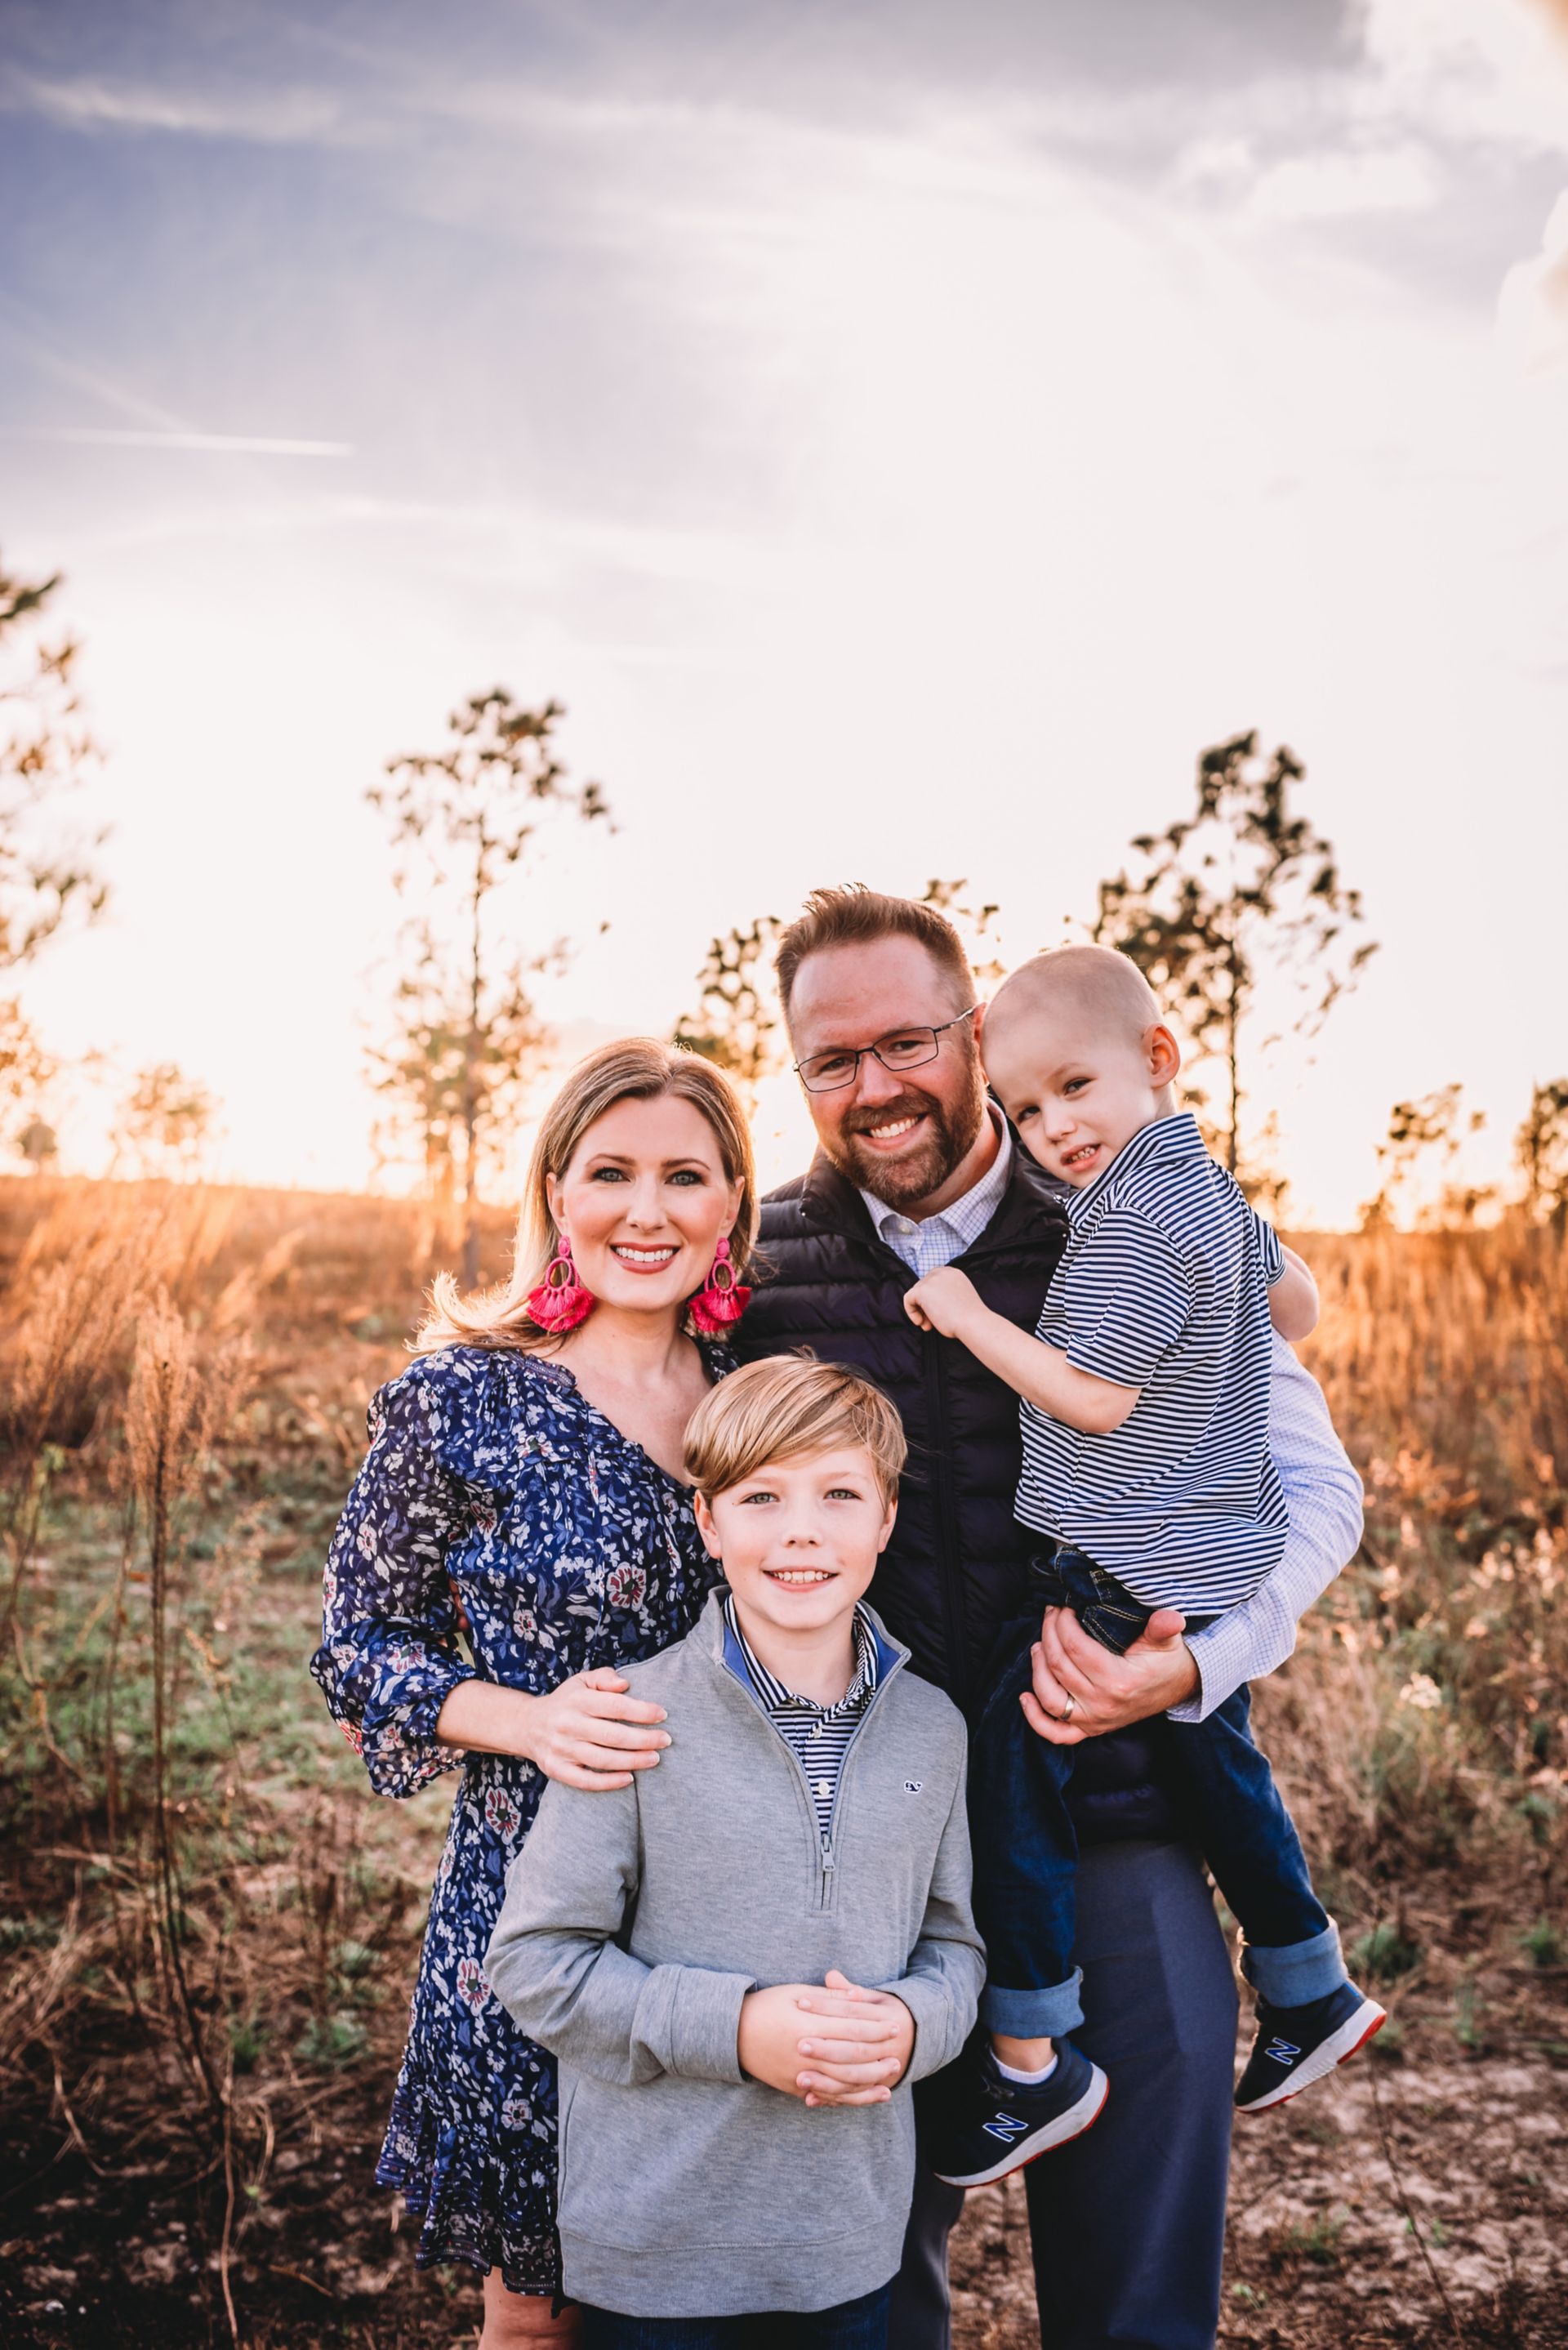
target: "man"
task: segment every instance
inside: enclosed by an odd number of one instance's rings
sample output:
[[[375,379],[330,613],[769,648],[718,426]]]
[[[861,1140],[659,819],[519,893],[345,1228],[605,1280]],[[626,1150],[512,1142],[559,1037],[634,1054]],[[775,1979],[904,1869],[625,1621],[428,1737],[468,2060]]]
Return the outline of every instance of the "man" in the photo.
[[[870,1595],[921,1674],[972,1705],[997,1632],[1021,1607],[1025,1541],[1012,1514],[1021,1452],[1016,1397],[961,1347],[909,1323],[902,1299],[919,1275],[958,1263],[992,1308],[1032,1332],[1065,1237],[1066,1217],[1046,1176],[1014,1142],[984,1087],[971,973],[956,931],[934,909],[857,889],[815,891],[780,942],[777,965],[783,1004],[820,1147],[810,1170],[763,1203],[761,1275],[740,1343],[753,1357],[803,1345],[873,1378],[900,1407],[911,1449],[899,1516]],[[1274,1350],[1270,1443],[1291,1511],[1292,1534],[1282,1564],[1253,1598],[1187,1642],[1169,1610],[1120,1659],[1101,1648],[1066,1615],[1046,1617],[1027,1710],[1033,1729],[1058,1744],[1091,1742],[1075,1773],[1080,1843],[1077,1952],[1085,2022],[1074,2039],[1116,2084],[1097,2128],[1025,2173],[1043,2340],[1048,2350],[1203,2350],[1217,2330],[1235,2035],[1234,1984],[1201,1865],[1160,1782],[1160,1716],[1199,1718],[1291,1652],[1297,1618],[1354,1552],[1360,1536],[1360,1483],[1334,1435],[1319,1390],[1282,1342]],[[945,2243],[963,2195],[924,2174],[919,2185],[889,2331],[898,2350],[946,2350],[950,2341]]]

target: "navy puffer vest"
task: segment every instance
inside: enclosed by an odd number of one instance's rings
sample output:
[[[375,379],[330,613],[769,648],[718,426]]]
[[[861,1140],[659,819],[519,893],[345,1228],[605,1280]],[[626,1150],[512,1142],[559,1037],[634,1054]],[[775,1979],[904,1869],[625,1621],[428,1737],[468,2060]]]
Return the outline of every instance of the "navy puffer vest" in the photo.
[[[753,1300],[735,1340],[744,1360],[807,1346],[819,1358],[855,1367],[898,1405],[911,1449],[896,1526],[868,1595],[895,1638],[911,1648],[914,1669],[971,1712],[982,1696],[988,1660],[1002,1626],[1026,1609],[1027,1534],[1012,1514],[1020,1462],[1018,1405],[1012,1391],[955,1341],[915,1328],[902,1305],[916,1278],[876,1232],[857,1190],[820,1152],[807,1173],[764,1200]],[[986,1229],[956,1262],[992,1309],[1033,1332],[1067,1232],[1065,1212],[1036,1164],[1016,1145],[1008,1188]],[[1158,1780],[1159,1725],[1151,1723],[1078,1747],[1074,1798],[1081,1833],[1091,1838],[1171,1835],[1177,1824]]]

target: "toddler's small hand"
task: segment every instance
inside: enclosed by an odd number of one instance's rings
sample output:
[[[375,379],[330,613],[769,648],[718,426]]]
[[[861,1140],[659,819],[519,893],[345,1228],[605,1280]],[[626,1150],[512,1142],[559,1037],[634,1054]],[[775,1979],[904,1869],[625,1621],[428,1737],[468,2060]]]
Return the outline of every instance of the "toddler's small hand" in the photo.
[[[961,1321],[978,1301],[978,1295],[968,1276],[951,1266],[944,1266],[923,1277],[904,1297],[905,1311],[917,1326],[950,1336],[958,1336]]]

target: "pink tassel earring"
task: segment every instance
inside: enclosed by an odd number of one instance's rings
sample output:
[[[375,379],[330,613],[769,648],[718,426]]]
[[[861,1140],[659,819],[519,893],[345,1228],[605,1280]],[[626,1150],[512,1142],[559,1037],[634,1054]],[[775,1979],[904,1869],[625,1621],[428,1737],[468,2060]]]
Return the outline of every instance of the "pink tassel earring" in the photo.
[[[689,1309],[695,1329],[703,1336],[721,1337],[740,1320],[751,1298],[751,1288],[737,1282],[727,1239],[721,1236],[705,1285],[689,1300]]]
[[[561,1335],[579,1326],[593,1311],[597,1299],[579,1281],[566,1232],[561,1232],[556,1253],[547,1266],[543,1283],[528,1293],[527,1313],[537,1326],[554,1335]]]

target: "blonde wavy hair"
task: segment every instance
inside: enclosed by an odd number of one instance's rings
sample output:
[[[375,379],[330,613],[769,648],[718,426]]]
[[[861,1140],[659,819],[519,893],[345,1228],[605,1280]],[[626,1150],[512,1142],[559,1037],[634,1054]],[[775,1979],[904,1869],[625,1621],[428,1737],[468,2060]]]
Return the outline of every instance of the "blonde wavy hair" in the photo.
[[[726,1180],[742,1184],[738,1219],[729,1237],[737,1279],[742,1280],[754,1245],[758,1214],[753,1159],[747,1117],[733,1085],[717,1066],[698,1055],[651,1038],[628,1038],[599,1047],[575,1066],[542,1121],[528,1169],[510,1280],[502,1286],[464,1296],[450,1272],[438,1276],[432,1286],[431,1310],[413,1341],[413,1352],[421,1356],[452,1345],[508,1347],[529,1352],[549,1351],[560,1342],[529,1315],[527,1296],[542,1281],[561,1237],[548,1203],[546,1178],[561,1179],[589,1127],[622,1100],[672,1097],[690,1102],[703,1116],[714,1137]]]

